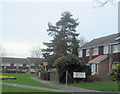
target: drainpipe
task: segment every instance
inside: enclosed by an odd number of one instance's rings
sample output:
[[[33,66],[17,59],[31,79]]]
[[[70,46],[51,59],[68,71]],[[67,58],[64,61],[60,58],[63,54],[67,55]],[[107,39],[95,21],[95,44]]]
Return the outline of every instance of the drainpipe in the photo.
[[[109,73],[111,70],[111,46],[110,44],[110,48],[109,59]]]

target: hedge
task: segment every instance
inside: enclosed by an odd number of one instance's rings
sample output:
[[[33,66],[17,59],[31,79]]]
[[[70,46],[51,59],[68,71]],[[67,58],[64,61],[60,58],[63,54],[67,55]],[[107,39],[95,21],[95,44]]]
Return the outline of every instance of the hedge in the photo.
[[[84,79],[78,78],[80,79],[76,78],[73,78],[73,72],[86,72],[86,76],[91,75],[91,67],[87,65],[86,64],[82,59],[75,55],[65,55],[67,56],[63,56],[59,58],[56,60],[55,59],[54,65],[58,70],[59,79],[60,83],[65,83],[66,79],[65,80],[66,75],[66,71],[67,69],[70,76],[68,78],[68,83],[72,83],[77,82],[77,83],[81,81],[82,80]]]
[[[20,70],[9,70],[5,69],[7,70],[2,70],[2,73],[26,73]]]

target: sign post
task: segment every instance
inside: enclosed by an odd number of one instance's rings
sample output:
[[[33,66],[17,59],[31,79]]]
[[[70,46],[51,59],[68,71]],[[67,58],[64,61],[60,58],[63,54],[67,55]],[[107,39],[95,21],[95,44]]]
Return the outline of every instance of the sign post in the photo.
[[[46,67],[48,64],[48,62],[43,62],[43,65],[45,65],[45,70],[46,72]]]
[[[68,80],[67,82],[68,78],[68,70],[66,70],[66,86],[68,82]]]

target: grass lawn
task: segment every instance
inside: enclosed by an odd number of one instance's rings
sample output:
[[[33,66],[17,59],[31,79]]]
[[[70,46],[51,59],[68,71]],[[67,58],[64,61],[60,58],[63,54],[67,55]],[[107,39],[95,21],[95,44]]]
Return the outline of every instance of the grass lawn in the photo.
[[[94,90],[105,91],[118,91],[118,83],[116,80],[115,82],[111,81],[108,81],[104,82],[88,82],[76,84],[72,84],[69,86],[73,86],[82,88]]]
[[[56,92],[50,91],[40,90],[34,89],[24,88],[12,86],[4,85],[2,85],[2,94],[9,94],[6,92],[9,92],[11,94],[22,94],[20,93],[24,94],[71,94],[73,93],[68,93],[64,92],[66,93],[62,92]],[[28,92],[29,92],[30,93],[28,93]],[[39,93],[37,93],[37,92],[38,92]]]
[[[4,85],[2,85],[2,92],[52,92],[50,91],[40,90],[34,89],[24,88],[12,86]]]
[[[31,79],[29,78],[37,75],[35,74],[29,74],[15,73],[2,73],[2,76],[12,76],[16,77],[16,80],[9,79],[3,80],[1,81],[5,82],[17,84],[25,85],[34,86],[47,88],[54,89],[58,89],[58,88],[47,85]]]

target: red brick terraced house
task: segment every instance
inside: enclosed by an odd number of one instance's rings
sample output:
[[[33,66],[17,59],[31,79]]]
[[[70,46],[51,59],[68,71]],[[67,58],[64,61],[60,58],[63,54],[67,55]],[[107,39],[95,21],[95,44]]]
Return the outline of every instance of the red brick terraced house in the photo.
[[[6,70],[19,70],[24,72],[35,73],[37,72],[37,67],[39,66],[39,62],[43,59],[39,58],[33,58],[29,57],[25,58],[20,58],[6,57],[1,57],[2,62],[0,62],[0,66],[2,69],[3,71],[3,69]]]
[[[94,39],[91,41],[87,43],[80,47],[79,53],[79,57],[83,58],[83,60],[87,63],[85,64],[91,65],[91,69],[92,75],[98,74],[96,75],[98,75],[102,78],[107,77],[112,68],[117,64],[120,63],[120,33],[116,33],[118,34],[107,35],[109,36],[102,37],[95,39]]]

